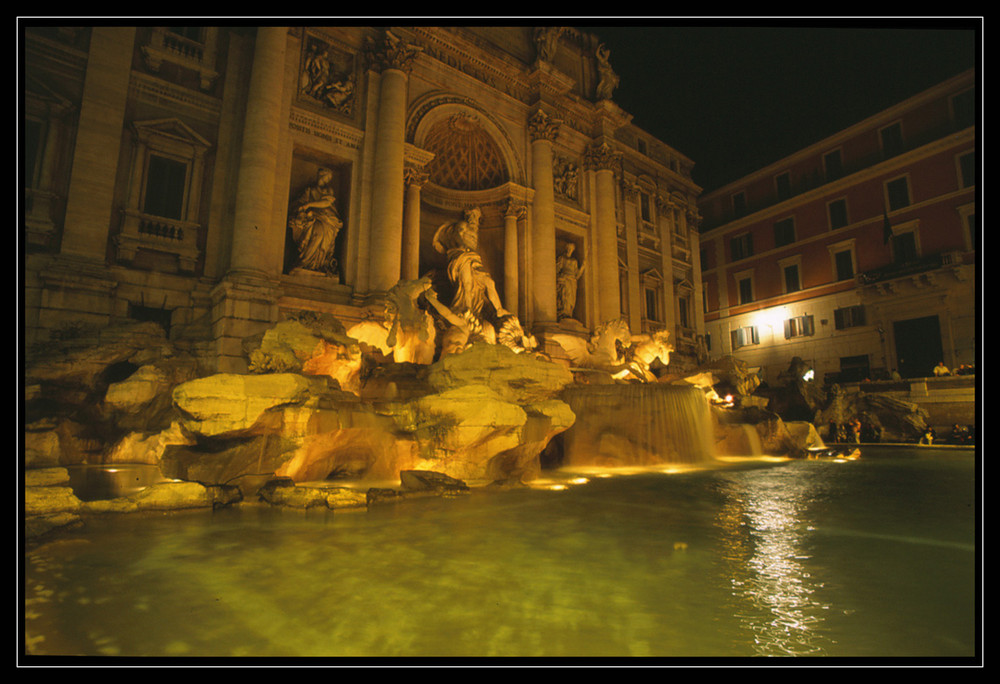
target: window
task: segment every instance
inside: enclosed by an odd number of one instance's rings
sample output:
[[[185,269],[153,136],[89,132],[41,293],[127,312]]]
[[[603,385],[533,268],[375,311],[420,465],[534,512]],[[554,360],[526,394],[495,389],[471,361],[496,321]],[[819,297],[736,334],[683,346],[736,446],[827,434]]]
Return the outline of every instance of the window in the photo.
[[[865,325],[865,311],[863,306],[859,305],[841,308],[834,310],[835,328],[839,330]]]
[[[951,101],[953,119],[956,129],[963,129],[975,124],[976,116],[975,92],[972,88],[954,96]]]
[[[799,266],[796,264],[792,264],[782,267],[785,291],[787,293],[795,292],[801,289],[801,286],[799,274]]]
[[[640,208],[641,220],[648,223],[652,221],[650,201],[650,196],[644,192],[639,192]]]
[[[201,186],[208,143],[184,123],[175,118],[134,123],[133,154],[136,161],[131,191],[127,199],[121,231],[116,240],[119,260],[132,264],[144,250],[176,255],[179,270],[192,271],[199,256],[198,240]]]
[[[661,319],[659,312],[659,299],[657,290],[651,288],[647,288],[644,290],[645,298],[645,310],[646,318],[653,321],[660,321]]]
[[[976,164],[974,152],[970,152],[960,156],[958,161],[959,165],[959,179],[960,187],[967,188],[976,185]]]
[[[150,154],[147,170],[146,192],[144,200],[143,212],[149,215],[172,219],[182,219],[183,213],[184,197],[188,165],[183,162],[157,155]]]
[[[749,232],[741,235],[733,237],[730,241],[730,245],[731,261],[737,261],[752,256],[753,252],[752,236]]]
[[[680,326],[686,328],[690,327],[688,315],[688,300],[685,296],[678,299],[678,322]]]
[[[834,258],[835,272],[836,280],[841,281],[850,279],[854,277],[853,251],[845,250],[834,253]]]
[[[846,200],[842,198],[833,201],[828,204],[828,217],[830,229],[834,230],[845,227],[848,223]]]
[[[751,277],[743,277],[738,280],[738,288],[739,304],[747,304],[753,302],[753,281]]]
[[[801,316],[786,319],[784,325],[785,339],[791,339],[796,337],[811,336],[814,334],[814,324],[812,315],[805,315]]]
[[[790,217],[785,219],[775,222],[774,227],[774,231],[775,247],[781,247],[793,243],[795,240],[794,219]]]
[[[747,212],[747,207],[745,195],[742,191],[731,196],[732,202],[733,212],[736,217],[743,217]]]
[[[824,164],[827,182],[841,178],[843,175],[843,170],[841,150],[834,150],[824,155]]]
[[[746,326],[735,329],[731,331],[731,341],[733,350],[746,346],[759,344],[759,340],[757,328],[753,326]]]
[[[787,171],[775,177],[775,183],[777,199],[780,201],[789,198],[793,192],[791,190],[790,175]]]
[[[896,264],[905,264],[916,260],[918,256],[915,233],[911,231],[892,236],[892,243],[893,259]]]
[[[901,124],[897,122],[879,130],[879,134],[884,158],[889,158],[899,154],[903,151],[903,139],[902,135]]]
[[[637,141],[637,149],[643,156],[648,156],[646,140],[639,138]]]
[[[889,210],[895,210],[906,207],[910,205],[910,200],[908,178],[904,176],[887,182],[885,186]]]

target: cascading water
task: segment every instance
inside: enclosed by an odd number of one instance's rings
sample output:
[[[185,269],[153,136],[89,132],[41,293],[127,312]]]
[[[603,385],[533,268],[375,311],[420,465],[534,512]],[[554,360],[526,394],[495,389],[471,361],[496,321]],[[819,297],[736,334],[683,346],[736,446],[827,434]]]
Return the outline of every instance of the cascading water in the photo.
[[[561,395],[576,415],[576,422],[563,436],[563,465],[572,466],[632,467],[665,464],[693,464],[709,462],[714,459],[713,423],[710,408],[704,392],[693,386],[687,386],[647,383],[634,384],[581,385],[569,388]]]

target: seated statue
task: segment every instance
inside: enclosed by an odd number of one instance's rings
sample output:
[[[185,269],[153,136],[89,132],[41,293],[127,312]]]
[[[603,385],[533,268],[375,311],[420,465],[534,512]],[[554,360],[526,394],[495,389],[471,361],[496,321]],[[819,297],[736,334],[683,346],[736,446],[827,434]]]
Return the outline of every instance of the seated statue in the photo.
[[[343,224],[339,217],[335,208],[335,198],[330,186],[334,176],[329,169],[322,167],[318,170],[315,183],[307,187],[292,204],[290,214],[289,225],[298,253],[298,267],[305,270],[331,275],[337,273],[337,264],[334,251],[336,239]]]

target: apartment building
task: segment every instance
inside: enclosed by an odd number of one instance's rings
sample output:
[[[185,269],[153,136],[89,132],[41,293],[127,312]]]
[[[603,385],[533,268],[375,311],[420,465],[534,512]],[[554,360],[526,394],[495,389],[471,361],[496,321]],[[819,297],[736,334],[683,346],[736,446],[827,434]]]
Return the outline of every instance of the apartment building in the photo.
[[[731,354],[758,369],[765,382],[776,382],[794,356],[805,360],[818,380],[846,382],[890,377],[895,370],[904,378],[929,376],[941,360],[950,368],[975,364],[977,325],[976,249],[978,245],[976,117],[978,106],[975,70],[969,70],[732,183],[702,195],[698,203],[702,218],[700,250],[706,342],[711,358]]]

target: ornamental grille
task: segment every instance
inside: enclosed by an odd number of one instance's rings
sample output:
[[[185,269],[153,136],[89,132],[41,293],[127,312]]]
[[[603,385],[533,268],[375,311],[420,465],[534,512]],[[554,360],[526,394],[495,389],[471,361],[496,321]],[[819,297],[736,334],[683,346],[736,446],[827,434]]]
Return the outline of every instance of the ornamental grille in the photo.
[[[459,113],[434,125],[428,133],[424,145],[427,150],[436,155],[427,168],[430,180],[436,184],[446,188],[458,190],[482,190],[499,186],[508,180],[506,165],[495,143],[474,118]]]

